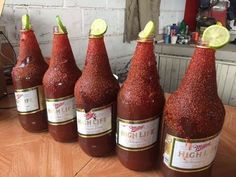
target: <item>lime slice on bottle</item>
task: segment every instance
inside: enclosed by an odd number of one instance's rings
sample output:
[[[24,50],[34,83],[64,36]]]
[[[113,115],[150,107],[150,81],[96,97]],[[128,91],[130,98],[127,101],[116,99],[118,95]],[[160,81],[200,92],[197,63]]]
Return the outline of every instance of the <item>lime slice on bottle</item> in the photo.
[[[230,34],[228,30],[224,27],[219,25],[213,25],[209,27],[204,30],[202,38],[203,41],[207,42],[209,47],[217,49],[222,47],[228,43],[230,38]]]
[[[63,33],[61,34],[67,33],[67,29],[66,28],[63,24],[61,20],[60,16],[56,16],[56,19],[59,30],[59,33]]]
[[[22,29],[25,30],[30,30],[31,28],[30,19],[28,14],[26,14],[22,16]]]
[[[106,22],[102,19],[98,19],[94,20],[91,26],[90,33],[92,35],[96,36],[100,36],[104,34],[107,30],[107,26]]]
[[[153,22],[154,21],[149,21],[146,25],[144,29],[144,30],[139,33],[139,38],[142,39],[146,39],[153,35],[155,30],[155,26]]]

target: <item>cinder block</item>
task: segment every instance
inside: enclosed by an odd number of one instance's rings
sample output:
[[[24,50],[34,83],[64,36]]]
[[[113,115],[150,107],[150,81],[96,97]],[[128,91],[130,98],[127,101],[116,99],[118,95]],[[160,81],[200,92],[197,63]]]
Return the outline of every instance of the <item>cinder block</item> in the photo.
[[[55,8],[43,8],[29,7],[29,13],[30,15],[33,28],[35,31],[39,41],[47,41],[52,40],[53,34],[53,26],[56,26],[56,15],[60,15],[64,24],[67,28],[69,37],[77,37],[81,36],[81,9],[79,8],[71,8],[73,9],[67,8],[59,8],[61,9]]]
[[[38,6],[36,5],[45,6],[62,6],[63,4],[63,0],[6,0],[5,4],[10,5],[31,5]]]
[[[106,33],[107,35],[112,34],[119,34],[123,33],[123,28],[124,27],[120,26],[121,22],[119,22],[120,18],[119,15],[121,16],[123,16],[118,13],[122,10],[112,9],[102,9],[96,8],[98,9],[84,9],[83,12],[83,34],[84,36],[88,35],[90,28],[91,24],[95,19],[100,18],[104,19],[106,21],[108,25],[108,29]]]
[[[64,6],[67,7],[75,6],[80,7],[86,7],[90,8],[91,6],[91,8],[102,7],[106,7],[106,0],[64,0]]]
[[[125,0],[107,0],[107,8],[125,8]]]
[[[162,11],[183,11],[185,10],[185,6],[186,0],[161,0],[160,9]]]
[[[120,36],[113,36],[105,37],[105,41],[106,47],[108,53],[108,57],[111,59],[114,58],[123,57],[128,55],[132,55],[135,49],[136,43],[136,41],[134,41],[130,43],[123,43],[123,35],[118,35]]]

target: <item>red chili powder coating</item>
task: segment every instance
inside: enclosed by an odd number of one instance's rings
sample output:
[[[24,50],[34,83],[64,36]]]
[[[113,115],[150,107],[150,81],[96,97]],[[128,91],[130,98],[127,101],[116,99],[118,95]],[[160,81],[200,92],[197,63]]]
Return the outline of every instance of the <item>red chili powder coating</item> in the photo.
[[[80,145],[84,151],[88,154],[92,156],[103,156],[111,152],[115,147],[115,128],[116,106],[116,99],[119,88],[118,81],[114,77],[111,70],[105,46],[103,37],[96,38],[90,37],[87,52],[86,60],[84,69],[82,75],[76,84],[74,92],[75,94],[77,104],[77,108],[85,109],[86,113],[93,108],[95,108],[107,105],[114,102],[114,110],[113,118],[112,133],[96,138],[85,138],[79,137],[79,141]]]
[[[43,80],[44,87],[45,93],[46,98],[53,99],[65,97],[74,94],[74,87],[77,80],[81,75],[81,72],[76,65],[74,57],[69,41],[67,34],[54,34],[53,42],[52,55],[50,60],[50,64],[49,68],[45,74]],[[55,140],[65,142],[72,141],[77,139],[77,134],[76,121],[67,124],[61,125],[49,125],[49,131]]]
[[[24,89],[40,85],[42,85],[42,79],[44,74],[48,67],[48,66],[44,60],[36,38],[33,31],[31,30],[27,30],[29,31],[21,31],[20,45],[20,49],[17,63],[15,67],[13,68],[12,73],[13,84],[15,89]],[[41,131],[47,129],[47,122],[46,109],[44,110],[33,114],[23,115],[19,115],[19,119],[21,124],[25,129],[29,131],[36,132]]]
[[[166,127],[170,133],[179,137],[186,138],[203,138],[208,137],[214,135],[220,131],[223,125],[225,113],[224,107],[221,101],[218,96],[217,91],[216,75],[215,64],[215,52],[213,49],[205,48],[196,48],[195,52],[193,56],[189,67],[187,71],[179,89],[173,94],[169,98],[165,107],[165,123]]]
[[[124,83],[118,95],[117,104],[118,105],[117,110],[118,117],[129,120],[144,120],[154,116],[161,116],[163,109],[165,101],[164,94],[162,89],[159,83],[159,76],[157,70],[157,65],[155,57],[153,50],[154,50],[153,41],[148,41],[144,42],[138,42],[135,53],[133,57],[129,73],[127,79]],[[157,158],[157,152],[158,148],[159,138],[158,139],[158,143],[152,148],[147,150],[135,152],[129,151],[124,150],[118,147],[118,156],[123,165],[124,165],[128,168],[135,170],[147,170],[151,168],[155,165]],[[158,123],[161,124],[161,121]]]
[[[164,110],[165,132],[172,135],[179,137],[188,139],[192,139],[205,138],[216,134],[221,131],[223,125],[225,113],[224,107],[221,101],[218,96],[217,91],[216,75],[215,64],[215,50],[208,48],[203,48],[197,47],[194,53],[189,67],[186,73],[178,90],[170,96],[168,100]],[[198,172],[184,173],[175,171],[168,168],[163,164],[164,174],[168,177],[187,177],[191,176],[198,177],[208,177],[211,172],[211,167],[205,170]]]

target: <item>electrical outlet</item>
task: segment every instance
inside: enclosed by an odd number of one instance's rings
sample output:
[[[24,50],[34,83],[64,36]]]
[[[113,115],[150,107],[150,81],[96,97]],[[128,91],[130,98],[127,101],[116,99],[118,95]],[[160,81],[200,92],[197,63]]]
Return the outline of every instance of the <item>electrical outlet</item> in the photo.
[[[6,36],[6,31],[5,26],[1,26],[0,24],[0,31],[2,31]]]

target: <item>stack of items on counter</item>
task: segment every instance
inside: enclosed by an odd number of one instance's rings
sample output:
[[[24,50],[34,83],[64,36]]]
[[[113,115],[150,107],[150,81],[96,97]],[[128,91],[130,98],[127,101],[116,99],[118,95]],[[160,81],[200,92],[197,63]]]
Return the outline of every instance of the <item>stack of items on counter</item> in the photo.
[[[179,25],[174,24],[170,26],[165,27],[164,30],[164,34],[163,39],[164,37],[164,43],[167,44],[175,44],[177,43],[182,44],[186,44],[191,43],[189,42],[196,43],[199,39],[199,34],[197,32],[191,33],[190,34],[189,27],[183,20]]]
[[[215,62],[215,49],[227,43],[230,35],[222,27],[215,25],[204,31],[203,39],[204,43],[196,47],[189,67],[179,88],[166,102],[163,91],[160,85],[154,52],[153,34],[155,30],[154,23],[150,20],[144,30],[140,32],[136,47],[127,79],[120,88],[117,80],[112,73],[104,41],[104,35],[107,30],[107,23],[101,19],[95,20],[91,26],[85,66],[82,73],[76,65],[67,34],[67,30],[58,16],[57,25],[54,30],[52,54],[48,66],[43,57],[30,23],[29,16],[24,14],[22,22],[19,57],[16,65],[13,69],[12,74],[18,113],[20,122],[23,128],[30,132],[39,132],[47,130],[56,141],[65,142],[78,141],[84,152],[93,157],[100,157],[109,155],[116,149],[119,160],[127,168],[138,171],[154,169],[157,162],[161,163],[163,172],[166,177],[174,177],[185,176],[208,177],[211,172],[212,164],[215,158],[221,130],[224,122],[225,111],[222,103],[217,94]],[[174,24],[170,31],[173,38],[180,30]]]

